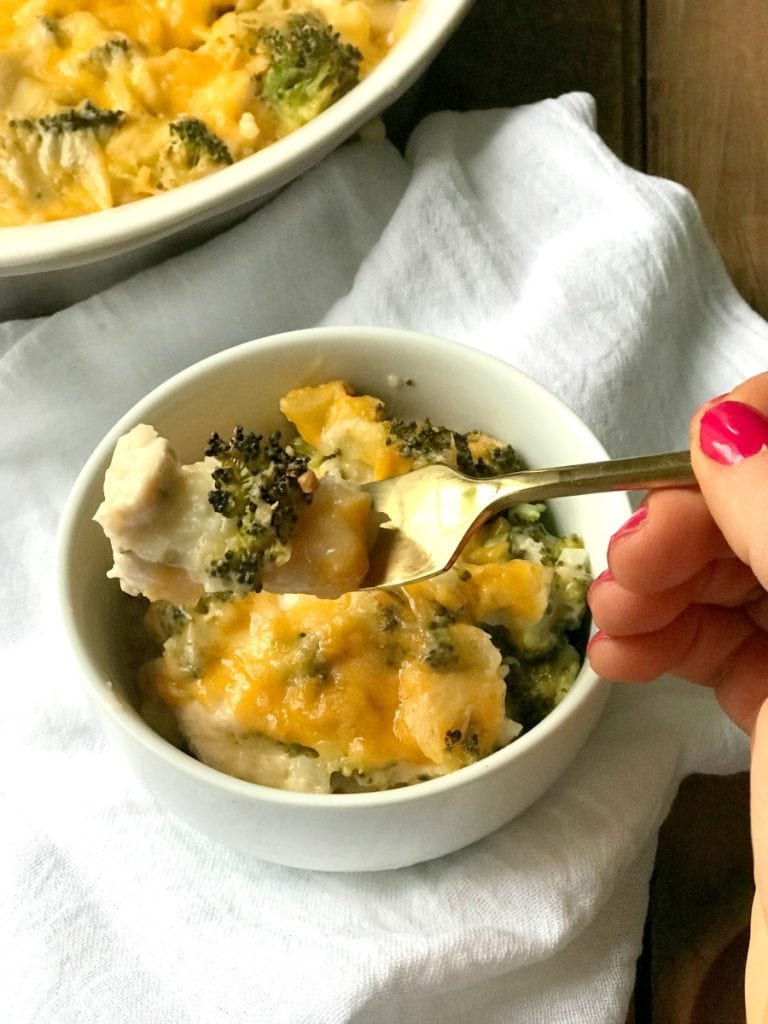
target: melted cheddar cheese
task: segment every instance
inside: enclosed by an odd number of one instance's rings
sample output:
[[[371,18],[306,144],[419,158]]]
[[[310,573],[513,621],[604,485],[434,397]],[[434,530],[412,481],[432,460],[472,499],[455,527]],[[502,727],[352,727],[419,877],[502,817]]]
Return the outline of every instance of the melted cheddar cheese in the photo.
[[[419,0],[238,0],[224,4],[210,0],[27,0],[26,4],[0,0],[0,226],[27,224],[75,216],[126,203],[179,186],[256,152],[299,125],[282,118],[263,96],[262,83],[270,61],[263,32],[284,27],[293,15],[312,12],[358,52],[358,77],[365,77],[382,59],[406,29]],[[204,154],[182,145],[192,123],[196,134],[207,132]]]
[[[240,596],[210,594],[199,606],[171,609],[161,601],[151,605],[147,623],[162,643],[162,654],[146,663],[140,675],[145,717],[157,723],[170,714],[189,750],[212,767],[260,784],[310,792],[356,791],[406,785],[452,772],[499,749],[545,713],[564,694],[578,671],[579,658],[564,635],[580,623],[588,577],[585,552],[578,538],[558,538],[543,529],[538,508],[522,509],[520,521],[502,515],[477,530],[453,569],[434,578],[388,591],[355,591],[366,572],[367,505],[350,503],[354,483],[406,472],[431,458],[473,459],[478,472],[489,470],[487,460],[514,455],[482,432],[459,435],[428,424],[397,426],[378,397],[354,394],[343,381],[290,391],[280,408],[300,433],[292,447],[304,446],[319,482],[318,496],[333,480],[345,484],[343,514],[321,504],[297,523],[289,562],[264,578],[265,589]],[[143,486],[117,478],[124,505],[147,526],[159,493],[142,474]],[[301,582],[306,561],[321,566],[335,596],[322,597]],[[141,495],[141,507],[125,502],[127,492]],[[306,592],[291,592],[287,580]],[[171,547],[179,548],[178,528]]]
[[[437,606],[434,601],[411,602],[407,593],[357,592],[332,601],[305,595],[288,598],[261,592],[194,623],[195,673],[188,672],[189,633],[166,645],[165,657],[147,667],[144,682],[168,704],[182,709],[191,701],[201,706],[212,720],[227,724],[233,733],[258,736],[319,753],[323,772],[322,789],[328,789],[331,774],[374,778],[390,766],[398,766],[398,777],[442,773],[484,756],[510,738],[504,715],[504,684],[499,671],[501,656],[483,632],[466,622],[455,621],[435,629]]]

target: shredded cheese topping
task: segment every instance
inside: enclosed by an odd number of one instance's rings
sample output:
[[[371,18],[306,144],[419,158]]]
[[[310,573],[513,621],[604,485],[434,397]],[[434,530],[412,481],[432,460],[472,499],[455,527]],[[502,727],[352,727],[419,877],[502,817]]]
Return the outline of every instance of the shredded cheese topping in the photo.
[[[516,459],[515,451],[479,431],[462,436],[424,421],[407,425],[391,419],[381,399],[354,393],[342,380],[288,392],[280,407],[300,435],[288,448],[302,450],[318,483],[310,504],[298,516],[288,561],[264,568],[263,591],[219,594],[203,580],[216,544],[233,542],[231,520],[223,535],[215,513],[200,509],[215,459],[181,468],[151,428],[139,426],[118,447],[97,518],[114,544],[115,574],[129,593],[155,594],[146,622],[163,651],[144,665],[139,678],[147,718],[211,766],[255,783],[308,792],[335,792],[390,788],[430,779],[461,768],[499,749],[544,716],[564,695],[578,672],[580,660],[567,635],[582,622],[589,576],[586,552],[578,537],[560,538],[543,527],[541,506],[525,506],[486,524],[472,536],[455,567],[438,577],[389,591],[356,591],[366,572],[369,531],[367,498],[358,483],[407,472],[427,460],[471,460],[477,472],[498,471],[499,460]]]
[[[171,189],[249,156],[284,135],[333,99],[327,94],[296,121],[282,115],[264,94],[265,76],[273,59],[263,32],[284,28],[293,16],[311,13],[359,53],[359,78],[369,74],[405,31],[419,0],[238,0],[224,4],[206,0],[29,0],[25,3],[0,0],[0,226],[28,224],[76,216],[126,203]]]

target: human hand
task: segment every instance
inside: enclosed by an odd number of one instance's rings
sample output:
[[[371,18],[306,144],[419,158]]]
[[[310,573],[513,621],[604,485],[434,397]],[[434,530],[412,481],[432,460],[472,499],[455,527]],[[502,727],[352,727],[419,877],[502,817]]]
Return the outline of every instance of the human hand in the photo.
[[[589,645],[589,657],[596,671],[610,679],[641,683],[666,672],[713,687],[725,712],[751,735],[757,714],[768,692],[768,492],[768,374],[762,374],[740,385],[729,395],[703,406],[691,421],[692,464],[701,489],[673,488],[653,491],[611,541],[608,554],[609,569],[595,581],[588,597],[599,631]]]
[[[587,651],[595,671],[609,679],[643,683],[665,672],[712,687],[726,714],[752,737],[751,819],[757,893],[753,913],[746,987],[747,1019],[751,1024],[768,1024],[768,700],[768,436],[768,374],[761,374],[701,408],[691,421],[691,459],[700,488],[654,490],[611,541],[608,554],[609,569],[594,582],[588,598],[598,630]]]

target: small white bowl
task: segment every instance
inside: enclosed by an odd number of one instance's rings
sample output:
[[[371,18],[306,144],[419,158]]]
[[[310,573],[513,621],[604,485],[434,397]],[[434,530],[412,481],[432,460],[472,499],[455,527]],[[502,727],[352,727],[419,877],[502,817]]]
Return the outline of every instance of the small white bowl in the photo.
[[[540,385],[513,367],[457,343],[407,332],[370,328],[332,328],[301,331],[258,340],[220,352],[180,373],[148,395],[115,425],[83,468],[63,513],[58,543],[60,603],[63,622],[87,688],[108,733],[124,751],[139,777],[172,811],[215,840],[260,858],[299,868],[341,871],[389,869],[428,860],[468,845],[500,827],[540,797],[567,768],[600,715],[608,690],[585,663],[569,694],[545,720],[509,746],[453,774],[405,788],[363,794],[306,795],[272,789],[235,779],[204,765],[158,736],[139,716],[132,703],[134,684],[125,618],[130,601],[105,574],[111,563],[109,546],[92,517],[102,497],[103,477],[118,437],[139,422],[149,423],[170,440],[186,462],[197,459],[213,429],[226,436],[237,422],[264,433],[280,426],[278,400],[289,388],[343,377],[359,390],[382,396],[395,415],[439,422],[461,431],[479,427],[516,446],[532,467],[605,459],[605,450],[576,415]],[[631,511],[626,495],[616,493],[557,500],[551,504],[560,530],[584,537],[595,573],[603,569],[609,537]],[[414,385],[393,387],[393,376]]]
[[[66,220],[27,226],[0,228],[0,320],[39,316],[87,297],[141,269],[174,255],[233,225],[393,103],[418,78],[470,8],[473,0],[423,0],[406,34],[367,78],[310,123],[253,155],[190,184],[119,207]]]

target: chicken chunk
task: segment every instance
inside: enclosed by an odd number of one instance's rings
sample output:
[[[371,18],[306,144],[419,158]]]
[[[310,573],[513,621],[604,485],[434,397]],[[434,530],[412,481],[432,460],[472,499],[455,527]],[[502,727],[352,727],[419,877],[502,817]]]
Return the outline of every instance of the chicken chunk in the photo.
[[[219,514],[209,500],[218,463],[212,456],[190,465],[183,465],[171,445],[149,425],[139,424],[119,440],[105,477],[104,500],[94,516],[112,545],[113,566],[107,575],[118,579],[125,593],[186,606],[195,605],[203,595],[222,592],[222,576],[212,570],[240,540],[237,518]],[[272,559],[266,559],[260,585],[273,592],[311,593],[323,597],[335,597],[360,585],[368,569],[368,516],[371,500],[356,486],[331,473],[318,482],[313,478],[299,482],[303,489],[312,490],[311,501],[301,512],[291,542]]]

